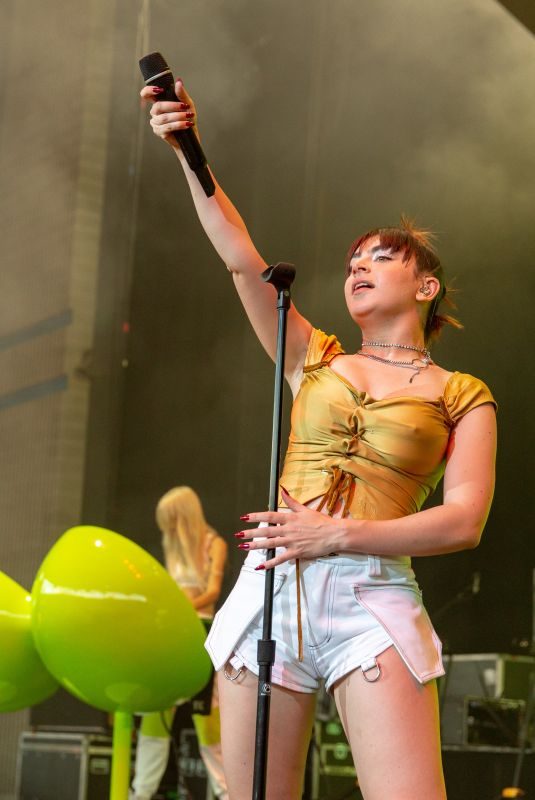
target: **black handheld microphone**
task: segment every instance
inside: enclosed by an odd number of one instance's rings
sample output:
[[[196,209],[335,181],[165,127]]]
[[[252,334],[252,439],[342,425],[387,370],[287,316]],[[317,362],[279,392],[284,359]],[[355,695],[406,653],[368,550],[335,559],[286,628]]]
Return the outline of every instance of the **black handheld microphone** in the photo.
[[[215,186],[207,165],[207,161],[195,132],[191,129],[173,132],[180,146],[189,166],[195,173],[205,193],[209,197],[215,193]],[[171,71],[162,55],[158,52],[153,52],[140,59],[139,64],[146,85],[159,87],[165,91],[158,95],[158,100],[178,102],[174,89],[174,79]]]

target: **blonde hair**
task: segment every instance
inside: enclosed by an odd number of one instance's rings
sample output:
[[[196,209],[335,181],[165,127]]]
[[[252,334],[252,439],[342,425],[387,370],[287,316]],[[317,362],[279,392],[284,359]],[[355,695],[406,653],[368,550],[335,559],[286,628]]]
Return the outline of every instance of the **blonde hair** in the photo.
[[[180,584],[203,584],[206,578],[206,537],[216,533],[207,524],[200,499],[194,490],[187,486],[180,486],[172,489],[162,496],[156,507],[156,522],[162,533],[162,543],[166,566],[171,576]]]

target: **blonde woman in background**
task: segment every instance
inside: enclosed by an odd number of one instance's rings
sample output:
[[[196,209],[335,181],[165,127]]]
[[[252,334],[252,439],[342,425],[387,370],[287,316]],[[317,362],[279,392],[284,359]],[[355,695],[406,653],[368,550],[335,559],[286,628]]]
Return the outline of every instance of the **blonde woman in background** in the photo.
[[[227,544],[206,521],[200,500],[194,490],[186,485],[170,489],[159,501],[156,510],[156,521],[162,533],[162,542],[166,569],[189,599],[208,628],[213,618],[215,606],[220,595],[227,554]],[[137,742],[135,775],[132,785],[131,800],[150,800],[158,788],[168,762],[170,743],[169,732],[175,712],[174,707],[163,715],[156,713],[144,715]],[[200,753],[206,768],[212,791],[217,798],[227,800],[228,795],[222,767],[220,736],[219,711],[216,697],[212,696],[210,684],[210,692],[205,690],[192,700],[193,712],[192,717],[197,735]]]

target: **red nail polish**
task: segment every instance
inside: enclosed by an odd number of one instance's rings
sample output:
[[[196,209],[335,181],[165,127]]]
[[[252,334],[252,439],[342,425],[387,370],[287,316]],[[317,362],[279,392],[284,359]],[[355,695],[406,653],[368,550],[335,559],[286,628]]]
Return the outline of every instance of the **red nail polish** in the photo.
[[[238,548],[244,550],[248,550],[250,547],[249,543],[241,543],[237,545]]]
[[[194,122],[190,120],[189,120],[185,122],[187,128],[188,127],[192,127],[194,126]]]
[[[263,564],[259,564],[255,569],[256,571],[265,570],[265,565]]]
[[[185,116],[186,116],[187,119],[191,119],[195,116],[194,113],[195,112],[188,111]]]
[[[244,538],[245,536],[245,532],[242,531],[234,533],[236,534],[233,535],[238,538]]]
[[[180,104],[180,108],[183,110],[186,110],[190,108],[190,105],[186,103],[181,102]]]
[[[153,86],[152,89],[153,93],[158,94],[162,93],[165,90],[162,88],[157,86]]]
[[[247,521],[249,520],[249,514],[245,514],[245,515],[240,516],[240,520]]]

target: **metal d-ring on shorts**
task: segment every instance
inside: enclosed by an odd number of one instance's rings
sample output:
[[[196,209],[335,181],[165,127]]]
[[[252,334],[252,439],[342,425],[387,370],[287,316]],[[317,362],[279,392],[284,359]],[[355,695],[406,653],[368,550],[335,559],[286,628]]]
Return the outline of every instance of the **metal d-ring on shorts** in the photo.
[[[297,657],[298,648],[295,562],[286,562],[275,569],[275,589],[272,638],[276,641],[275,663],[272,672],[273,683],[299,692],[315,692],[323,679],[327,690],[338,680],[359,667],[366,678],[373,680],[379,675],[376,657],[393,644],[414,677],[422,684],[444,673],[441,657],[441,645],[423,605],[420,592],[408,557],[383,557],[354,554],[301,561],[301,610],[305,657],[301,663]],[[262,613],[265,573],[255,571],[255,567],[265,560],[265,550],[254,550],[249,553],[235,586],[214,620],[206,645],[216,670],[223,669],[229,660],[235,671],[244,666],[257,675],[257,641],[262,635]]]

